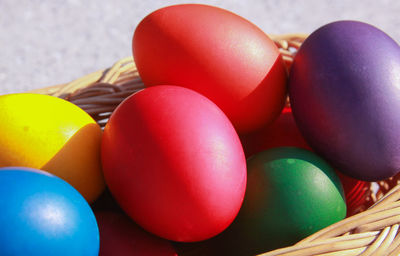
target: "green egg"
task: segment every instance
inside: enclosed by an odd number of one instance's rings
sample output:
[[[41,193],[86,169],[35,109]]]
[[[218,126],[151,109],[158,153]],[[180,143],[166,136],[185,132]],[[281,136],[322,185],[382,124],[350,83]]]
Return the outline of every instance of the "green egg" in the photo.
[[[248,176],[247,187],[244,201],[238,216],[232,225],[221,238],[235,247],[234,251],[241,255],[252,255],[291,245],[323,228],[328,226],[345,218],[346,214],[346,207],[343,189],[339,179],[332,168],[325,161],[315,154],[304,149],[289,147],[273,148],[257,154],[247,160]]]

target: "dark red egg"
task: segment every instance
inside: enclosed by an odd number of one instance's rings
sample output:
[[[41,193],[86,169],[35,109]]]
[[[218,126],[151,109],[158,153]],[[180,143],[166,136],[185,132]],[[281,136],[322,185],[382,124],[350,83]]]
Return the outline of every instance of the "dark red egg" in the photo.
[[[240,137],[244,151],[247,157],[265,150],[276,147],[288,146],[302,148],[310,150],[311,149],[306,142],[298,129],[293,116],[291,108],[288,106],[286,106],[276,121],[274,121],[271,125],[265,126],[261,129],[254,132],[242,135]]]
[[[100,247],[99,256],[177,256],[175,250],[169,241],[157,237],[145,231],[123,214],[109,211],[100,211],[95,213],[100,233]]]

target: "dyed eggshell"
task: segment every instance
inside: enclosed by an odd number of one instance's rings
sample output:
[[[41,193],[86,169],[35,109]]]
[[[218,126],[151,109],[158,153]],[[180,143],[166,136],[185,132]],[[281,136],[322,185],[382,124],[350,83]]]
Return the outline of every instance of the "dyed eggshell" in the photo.
[[[99,251],[99,232],[94,214],[86,201],[73,187],[63,180],[46,172],[28,168],[16,167],[0,168],[0,203],[1,207],[0,218],[0,255],[30,255],[34,256],[53,255],[66,256],[79,255],[96,256]]]
[[[400,169],[400,117],[399,113],[400,105],[400,49],[397,43],[382,31],[370,25],[355,21],[338,21],[326,25],[317,30],[308,37],[302,45],[295,57],[290,74],[289,93],[294,116],[300,130],[311,147],[320,155],[330,162],[337,169],[352,177],[367,181],[375,181],[388,178],[396,174]]]
[[[250,157],[252,155],[271,148],[278,147],[286,146],[297,147],[307,149],[311,149],[306,142],[298,129],[293,117],[291,108],[287,106],[283,110],[279,117],[270,125],[266,126],[261,129],[254,132],[242,135],[240,137],[242,144],[246,157]]]
[[[251,132],[275,120],[283,108],[285,99],[287,74],[280,54],[275,44],[266,34],[253,24],[241,17],[228,11],[216,7],[198,4],[184,4],[166,7],[153,12],[143,19],[137,27],[134,34],[132,47],[134,59],[139,73],[146,86],[151,86],[163,84],[172,84],[192,89],[202,94],[210,99],[220,107],[232,122],[239,133]]]
[[[354,215],[366,209],[371,206],[374,202],[368,198],[368,194],[367,194],[370,189],[371,183],[353,178],[343,174],[339,170],[334,173],[336,173],[342,183],[346,199],[347,213],[347,217]]]
[[[339,179],[329,165],[321,158],[310,151],[292,147],[280,147],[261,152],[248,159],[248,184],[243,205],[237,218],[221,239],[228,249],[236,251],[240,255],[252,255],[291,245],[321,229],[343,219],[346,215],[346,206],[342,186]]]
[[[112,115],[104,130],[102,145],[102,159],[105,177],[108,187],[119,204],[132,219],[146,230],[166,239],[178,241],[200,241],[211,237],[223,231],[233,220],[238,212],[243,200],[246,184],[246,162],[239,138],[230,121],[218,107],[205,97],[191,90],[181,87],[164,85],[145,89],[129,97],[119,105]]]
[[[77,106],[63,99],[46,95],[22,93],[20,94],[0,95],[0,135],[0,167],[15,166],[23,166],[47,171],[65,180],[80,192],[88,202],[93,202],[104,190],[105,184],[102,173],[100,155],[102,131],[99,125],[84,111]]]
[[[100,232],[100,247],[99,256],[177,256],[177,254],[169,241],[157,237],[145,231],[126,216],[122,214],[109,211],[101,211],[95,212]]]

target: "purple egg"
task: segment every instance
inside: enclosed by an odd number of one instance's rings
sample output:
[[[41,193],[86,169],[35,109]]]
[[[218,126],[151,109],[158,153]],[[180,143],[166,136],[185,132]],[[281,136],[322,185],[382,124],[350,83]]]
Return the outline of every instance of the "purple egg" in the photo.
[[[293,114],[300,130],[307,141],[313,149],[339,170],[348,175],[361,180],[374,181],[385,179],[395,175],[400,169],[400,47],[395,41],[382,31],[368,24],[355,21],[338,21],[326,25],[313,32],[305,41],[297,53],[290,73],[289,92]]]

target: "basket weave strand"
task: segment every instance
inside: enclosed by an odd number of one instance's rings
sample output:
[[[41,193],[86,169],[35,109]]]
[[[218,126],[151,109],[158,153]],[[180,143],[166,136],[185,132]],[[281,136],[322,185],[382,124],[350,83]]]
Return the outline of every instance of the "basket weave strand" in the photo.
[[[347,218],[324,229],[306,238],[292,246],[265,253],[260,255],[267,256],[283,255],[292,256],[301,256],[322,255],[326,256],[355,255],[400,255],[400,187],[399,183],[400,174],[387,180],[376,183],[377,190],[373,191],[371,186],[366,193],[358,194],[367,197],[364,205],[359,210],[363,212]],[[79,106],[93,117],[103,128],[113,110],[128,96],[144,88],[132,58],[128,57],[117,62],[109,69],[98,71],[68,83],[36,90],[29,92],[51,95],[65,99]],[[287,69],[290,69],[296,51],[307,36],[300,34],[290,34],[288,35],[275,35],[271,36],[280,50]]]

